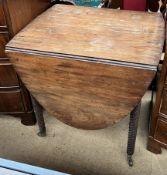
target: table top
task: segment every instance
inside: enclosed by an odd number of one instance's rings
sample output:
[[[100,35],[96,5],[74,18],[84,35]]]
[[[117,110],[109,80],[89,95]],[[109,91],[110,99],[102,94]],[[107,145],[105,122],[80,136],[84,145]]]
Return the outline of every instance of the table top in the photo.
[[[90,8],[73,6],[56,5],[37,18],[14,38],[7,44],[6,52],[22,81],[37,101],[52,115],[61,121],[73,127],[85,129],[100,129],[116,123],[129,114],[139,102],[150,84],[155,75],[161,54],[164,41],[164,21],[160,14],[153,13]]]
[[[19,33],[7,46],[7,48],[14,48],[23,49],[40,53],[43,52],[47,53],[51,55],[57,54],[59,56],[65,53],[65,56],[74,57],[80,59],[96,59],[96,61],[102,60],[121,63],[122,62],[133,63],[141,65],[148,65],[157,66],[159,61],[164,41],[164,21],[161,15],[162,14],[121,10],[107,9],[100,9],[88,7],[82,7],[62,5],[55,5],[44,13],[38,17]]]

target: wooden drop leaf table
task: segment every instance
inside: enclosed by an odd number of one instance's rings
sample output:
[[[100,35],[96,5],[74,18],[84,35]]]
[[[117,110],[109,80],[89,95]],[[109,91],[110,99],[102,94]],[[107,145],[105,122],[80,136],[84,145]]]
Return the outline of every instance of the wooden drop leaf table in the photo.
[[[161,14],[153,13],[94,8],[60,5],[55,5],[38,17],[13,38],[6,46],[6,52],[25,85],[32,94],[36,112],[40,112],[40,105],[58,119],[67,124],[78,128],[87,129],[97,129],[104,128],[118,122],[125,117],[131,112],[130,119],[129,130],[128,149],[127,149],[129,164],[132,165],[132,156],[134,152],[134,148],[137,130],[137,124],[140,101],[154,77],[156,73],[157,67],[160,59],[164,41],[164,21]],[[39,119],[41,132],[45,132],[43,119]]]

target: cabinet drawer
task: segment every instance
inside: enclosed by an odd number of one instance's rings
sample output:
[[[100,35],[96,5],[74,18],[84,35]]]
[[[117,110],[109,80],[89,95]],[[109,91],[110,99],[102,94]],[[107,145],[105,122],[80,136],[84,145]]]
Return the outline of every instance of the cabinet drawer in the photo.
[[[0,26],[6,26],[6,22],[3,8],[3,2],[0,1]]]
[[[167,143],[167,121],[163,120],[158,120],[156,134],[155,133],[155,138],[161,142],[165,143],[166,145]]]
[[[9,61],[1,61],[0,59],[0,88],[6,87],[8,88],[10,87],[17,86],[18,88],[19,84],[18,80],[17,75],[13,67]]]
[[[23,112],[24,110],[24,108],[22,100],[21,91],[19,90],[15,91],[0,91],[0,113],[18,112]]]
[[[5,46],[9,40],[9,38],[8,33],[1,33],[0,31],[0,57],[5,57]]]
[[[163,91],[161,102],[160,109],[160,113],[167,115],[167,90],[166,89],[164,90]]]

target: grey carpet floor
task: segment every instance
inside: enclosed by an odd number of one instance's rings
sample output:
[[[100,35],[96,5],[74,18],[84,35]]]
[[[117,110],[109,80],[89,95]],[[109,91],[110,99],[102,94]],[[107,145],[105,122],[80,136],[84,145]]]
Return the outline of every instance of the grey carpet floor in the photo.
[[[150,99],[150,94],[148,91],[142,101],[142,105],[139,123],[138,133],[134,158],[134,167],[129,168],[126,159],[126,153],[127,139],[129,116],[128,116],[120,122],[114,125],[104,129],[93,131],[75,129],[60,122],[46,112],[44,114],[47,130],[47,137],[41,138],[36,135],[38,129],[37,125],[28,127],[21,124],[19,119],[8,116],[0,116],[0,157],[43,167],[65,172],[76,175],[167,175],[167,150],[163,149],[162,155],[156,155],[146,150],[148,131],[148,111]]]

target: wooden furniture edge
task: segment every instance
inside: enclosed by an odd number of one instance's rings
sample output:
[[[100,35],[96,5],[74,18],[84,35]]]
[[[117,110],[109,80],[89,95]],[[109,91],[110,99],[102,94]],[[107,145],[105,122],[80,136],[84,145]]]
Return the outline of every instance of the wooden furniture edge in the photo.
[[[148,139],[147,146],[147,150],[152,152],[156,154],[161,154],[162,152],[161,148],[167,148],[167,145],[159,141],[151,136],[149,136]]]
[[[109,59],[105,58],[107,59],[92,57],[82,56],[78,55],[66,54],[51,52],[41,51],[25,49],[10,47],[7,44],[5,51],[7,55],[9,53],[7,52],[14,53],[19,53],[17,52],[24,54],[39,56],[46,57],[50,57],[54,58],[54,57],[62,59],[72,59],[78,61],[84,61],[98,63],[112,65],[122,66],[136,68],[144,69],[153,71],[157,71],[157,67],[156,65],[152,65],[137,63],[123,61],[119,61],[112,59],[114,60]]]

